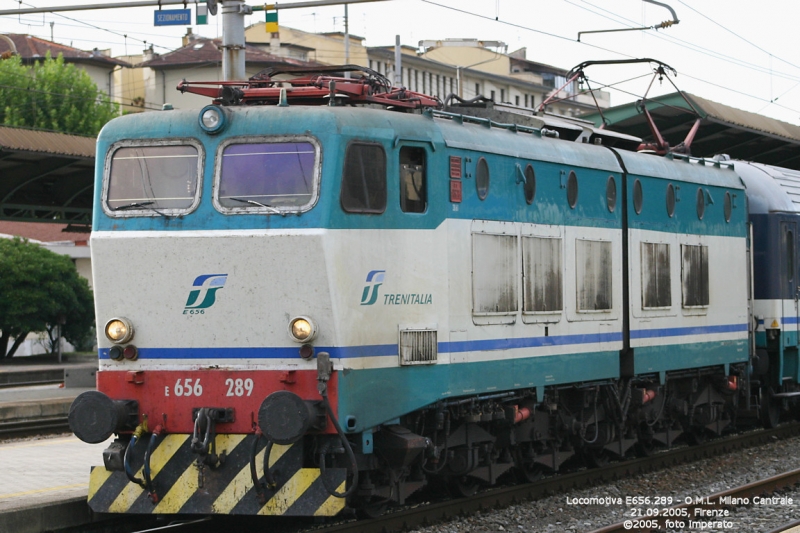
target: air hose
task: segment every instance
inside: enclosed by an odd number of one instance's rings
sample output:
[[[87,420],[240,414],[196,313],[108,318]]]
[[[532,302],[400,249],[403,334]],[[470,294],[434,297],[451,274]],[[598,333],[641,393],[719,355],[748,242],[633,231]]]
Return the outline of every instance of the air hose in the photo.
[[[327,389],[324,387],[321,393],[323,404],[342,442],[350,461],[353,474],[352,485],[342,493],[337,492],[335,488],[331,488],[328,484],[325,473],[326,469],[325,462],[325,455],[327,452],[327,445],[320,450],[320,464],[321,478],[324,486],[328,493],[333,496],[339,498],[346,498],[353,492],[358,485],[358,467],[354,453],[338,421],[333,412],[328,400],[327,393]]]
[[[136,477],[131,468],[130,457],[133,449],[136,443],[147,430],[147,419],[145,418],[143,422],[136,427],[125,451],[123,464],[125,473],[127,477],[131,482],[137,484],[147,491],[147,487],[144,482],[144,481]]]
[[[144,456],[143,473],[145,488],[148,492],[151,500],[154,504],[159,502],[159,498],[154,488],[151,477],[150,459],[157,439],[162,431],[161,426],[157,426],[151,436]]]

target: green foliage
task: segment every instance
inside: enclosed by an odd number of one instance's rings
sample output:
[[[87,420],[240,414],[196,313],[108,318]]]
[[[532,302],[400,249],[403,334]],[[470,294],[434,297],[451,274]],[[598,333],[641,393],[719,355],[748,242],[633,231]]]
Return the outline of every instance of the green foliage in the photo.
[[[107,96],[100,92],[88,74],[73,64],[65,64],[62,54],[53,60],[48,53],[45,59],[30,67],[22,64],[18,55],[0,62],[0,123],[10,126],[37,128],[75,134],[96,135],[105,123],[119,114],[118,105],[108,101]]]
[[[94,324],[93,294],[86,280],[79,276],[70,259],[22,239],[0,239],[0,330],[6,342],[0,342],[0,358],[5,357],[8,338],[32,331],[44,331],[64,320],[62,331],[64,338],[72,344],[81,344]]]

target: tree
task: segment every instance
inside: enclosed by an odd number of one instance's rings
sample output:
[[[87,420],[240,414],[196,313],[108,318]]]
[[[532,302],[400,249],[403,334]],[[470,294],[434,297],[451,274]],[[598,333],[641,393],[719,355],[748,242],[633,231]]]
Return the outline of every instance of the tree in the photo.
[[[0,239],[0,336],[0,360],[11,357],[30,331],[45,331],[63,321],[62,333],[65,339],[74,345],[84,340],[94,323],[93,296],[87,281],[78,274],[69,258],[50,251],[40,246],[19,238]],[[12,337],[16,340],[9,351],[8,344]]]
[[[0,61],[0,123],[10,126],[35,128],[84,135],[96,135],[105,123],[119,114],[118,105],[112,102],[100,91],[87,73],[72,64],[66,64],[61,54],[54,60],[48,52],[44,60],[36,63],[31,67],[23,65],[20,57],[16,56]]]

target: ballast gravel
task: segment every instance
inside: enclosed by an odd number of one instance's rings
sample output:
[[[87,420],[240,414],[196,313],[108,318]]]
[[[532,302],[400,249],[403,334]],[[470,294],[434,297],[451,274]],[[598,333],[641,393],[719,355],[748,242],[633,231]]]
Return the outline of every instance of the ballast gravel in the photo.
[[[800,467],[800,436],[790,439],[778,440],[763,446],[736,451],[725,455],[673,467],[586,489],[578,490],[453,520],[413,530],[413,533],[564,532],[569,533],[589,532],[604,526],[629,520],[632,532],[638,521],[647,520],[648,514],[694,498],[703,497]],[[766,532],[800,518],[800,488],[795,488],[775,495],[784,498],[778,503],[769,502],[757,505],[729,506],[724,517],[677,517],[669,532],[690,532],[749,533]]]

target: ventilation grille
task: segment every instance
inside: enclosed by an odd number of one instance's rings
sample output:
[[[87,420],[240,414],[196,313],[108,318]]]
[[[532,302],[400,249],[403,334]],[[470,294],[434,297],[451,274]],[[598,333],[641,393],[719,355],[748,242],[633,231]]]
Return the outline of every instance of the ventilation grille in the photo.
[[[437,341],[437,330],[400,330],[400,336],[399,349],[400,365],[435,364],[438,358]]]

